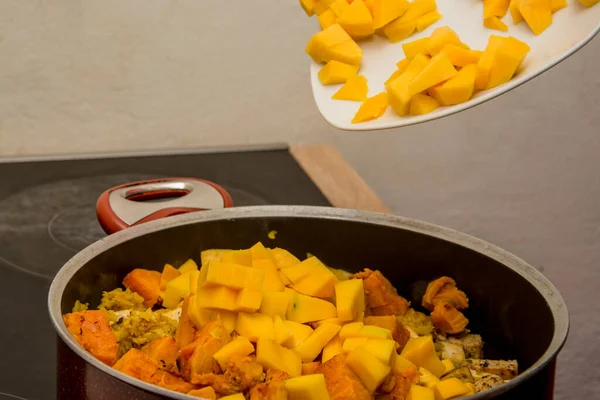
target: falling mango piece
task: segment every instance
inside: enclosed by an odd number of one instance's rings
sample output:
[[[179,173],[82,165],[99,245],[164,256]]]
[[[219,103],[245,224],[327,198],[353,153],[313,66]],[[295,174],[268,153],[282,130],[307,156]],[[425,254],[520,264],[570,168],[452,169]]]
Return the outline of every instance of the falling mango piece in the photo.
[[[350,6],[349,2],[345,0],[336,0],[331,4],[330,9],[337,17],[340,17]]]
[[[492,16],[485,18],[483,23],[486,28],[507,32],[505,31],[508,31],[508,26],[501,20],[497,17],[495,16]]]
[[[309,17],[313,16],[315,13],[314,9],[316,4],[317,0],[299,0],[301,5],[305,12]]]
[[[373,14],[374,28],[378,29],[386,25],[404,14],[409,7],[409,2],[406,0],[374,0],[373,5]]]
[[[318,63],[324,63],[335,60],[348,64],[359,65],[362,59],[363,50],[358,45],[344,30],[340,25],[336,23],[322,31],[315,34],[309,41],[306,48],[306,52]]]
[[[524,20],[519,8],[521,0],[511,0],[509,6],[509,10],[514,24],[516,25],[523,21]]]
[[[410,115],[416,116],[426,114],[440,107],[440,105],[438,101],[432,97],[422,94],[417,94],[410,100]]]
[[[335,14],[331,9],[327,9],[317,17],[317,18],[322,30],[324,30],[336,23],[337,18]]]
[[[356,75],[358,71],[359,67],[355,65],[346,64],[335,60],[330,60],[326,65],[322,67],[318,74],[320,80],[323,85],[334,84],[338,84],[346,82],[350,77]]]
[[[427,53],[427,49],[429,38],[425,36],[425,38],[418,39],[413,41],[402,44],[402,48],[404,52],[406,58],[411,59],[419,54],[423,53]]]
[[[600,0],[579,0],[580,4],[588,8],[591,7],[600,2]]]
[[[492,88],[507,82],[512,78],[530,50],[529,45],[513,37],[505,37],[502,44],[497,50],[494,59],[493,65],[490,71],[488,83],[486,87],[487,89]]]
[[[383,29],[383,32],[390,42],[395,43],[405,39],[413,34],[416,28],[416,21],[403,21],[399,18],[385,26]]]
[[[364,76],[360,75],[356,75],[350,77],[346,82],[332,97],[332,99],[339,100],[359,101],[363,101],[367,99],[368,88],[367,84],[367,80]]]
[[[426,48],[427,52],[432,56],[434,56],[438,54],[446,44],[452,43],[462,47],[468,48],[460,39],[458,35],[449,26],[443,26],[435,29],[429,38]]]
[[[412,59],[404,72],[386,86],[389,104],[396,113],[401,116],[407,115],[409,111],[409,105],[411,97],[409,90],[409,84],[415,77],[419,75],[428,64],[431,58],[423,53],[419,53]]]
[[[415,21],[420,17],[430,12],[437,10],[437,5],[435,0],[413,0],[410,4],[407,10],[400,18],[404,21]]]
[[[352,120],[352,124],[364,122],[378,118],[383,115],[388,107],[388,101],[386,93],[383,92],[369,98],[362,103],[359,109]]]
[[[341,27],[354,39],[362,39],[370,36],[374,34],[373,17],[362,0],[354,0],[337,20]],[[342,0],[341,1],[346,2],[346,0]]]
[[[432,58],[421,72],[409,84],[408,91],[409,89],[409,95],[413,96],[453,77],[458,73],[447,55],[442,52]]]
[[[509,9],[510,0],[484,0],[484,20],[493,17],[504,17]]]
[[[439,12],[435,11],[431,12],[427,13],[420,17],[416,20],[416,29],[419,33],[420,32],[424,30],[442,18],[442,16]]]
[[[429,89],[429,94],[437,100],[441,105],[446,106],[463,103],[471,99],[474,91],[474,85],[476,73],[476,64],[472,64],[464,67],[452,78],[445,82]]]
[[[503,43],[503,38],[496,35],[490,35],[487,45],[477,64],[477,67],[475,83],[475,88],[479,90],[483,90],[487,87],[489,80],[490,72],[494,62],[496,51],[500,48]]]
[[[473,50],[468,50],[463,47],[457,45],[452,43],[449,43],[443,47],[441,52],[446,54],[449,58],[454,66],[459,67],[463,67],[470,64],[476,64],[479,60],[481,56],[481,52]]]
[[[541,33],[552,24],[552,14],[549,0],[521,0],[519,6],[519,10],[525,21],[535,35],[539,35]]]
[[[566,0],[550,0],[550,8],[552,13],[554,13],[566,7],[568,4]]]

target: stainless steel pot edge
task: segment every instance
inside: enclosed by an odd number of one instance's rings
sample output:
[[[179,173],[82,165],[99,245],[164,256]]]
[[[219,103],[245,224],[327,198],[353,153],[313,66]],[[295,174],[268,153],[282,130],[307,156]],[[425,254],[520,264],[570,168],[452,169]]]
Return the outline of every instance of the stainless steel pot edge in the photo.
[[[516,378],[500,387],[469,397],[474,400],[486,397],[491,394],[499,395],[533,376],[548,364],[557,354],[564,345],[569,329],[569,320],[567,308],[564,300],[554,285],[537,270],[516,256],[496,246],[475,237],[447,228],[421,221],[386,214],[328,207],[300,206],[252,206],[190,213],[147,223],[127,229],[102,239],[89,246],[77,254],[62,267],[55,277],[49,290],[48,305],[51,319],[61,339],[75,352],[90,364],[116,378],[148,391],[178,399],[191,399],[195,397],[181,394],[146,383],[130,377],[115,370],[97,360],[82,348],[71,336],[63,323],[60,305],[62,294],[68,282],[80,267],[107,249],[142,235],[174,227],[208,221],[244,219],[242,218],[280,217],[319,218],[334,220],[343,220],[380,225],[408,230],[428,235],[463,246],[502,263],[520,275],[538,289],[549,305],[555,321],[555,332],[548,349],[538,361]]]

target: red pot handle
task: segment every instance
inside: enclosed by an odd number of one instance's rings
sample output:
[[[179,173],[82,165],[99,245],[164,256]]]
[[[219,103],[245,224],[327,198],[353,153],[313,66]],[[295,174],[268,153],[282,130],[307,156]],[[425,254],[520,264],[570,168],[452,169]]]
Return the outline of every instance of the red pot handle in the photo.
[[[195,178],[164,178],[123,184],[107,190],[100,196],[97,202],[96,209],[98,220],[104,231],[109,234],[146,222],[175,215],[212,209],[233,207],[233,203],[230,195],[224,188],[212,182]]]

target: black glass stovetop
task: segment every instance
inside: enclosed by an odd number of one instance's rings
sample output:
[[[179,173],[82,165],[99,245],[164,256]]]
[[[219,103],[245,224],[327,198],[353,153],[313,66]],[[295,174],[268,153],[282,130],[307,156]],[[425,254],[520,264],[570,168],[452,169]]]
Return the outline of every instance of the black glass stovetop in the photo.
[[[116,185],[140,180],[167,177],[195,177],[210,180],[223,186],[231,195],[235,205],[331,205],[299,166],[285,147],[261,150],[214,151],[203,153],[84,159],[13,162],[0,162],[0,395],[0,399],[54,399],[56,383],[56,337],[47,312],[47,294],[52,278],[65,262],[86,246],[105,236],[96,219],[95,204],[98,197],[105,190]]]

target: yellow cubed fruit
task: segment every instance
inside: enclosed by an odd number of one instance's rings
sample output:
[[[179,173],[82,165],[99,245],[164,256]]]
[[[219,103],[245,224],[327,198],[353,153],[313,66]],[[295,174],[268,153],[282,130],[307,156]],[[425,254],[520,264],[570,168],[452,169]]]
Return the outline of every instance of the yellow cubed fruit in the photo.
[[[292,283],[293,289],[300,293],[314,297],[327,298],[333,297],[335,293],[335,286],[337,279],[333,273],[316,257],[311,257],[292,267],[286,268],[281,270]],[[366,97],[366,78],[359,76],[354,76],[349,78],[342,88],[335,94],[333,98],[343,93],[346,100],[358,94],[355,89],[361,90],[358,86],[354,86],[356,80],[364,80],[364,92]]]
[[[334,324],[323,324],[316,329],[309,337],[296,347],[293,350],[300,355],[302,362],[313,362],[321,352],[326,344],[336,336],[340,330],[341,326]]]
[[[435,400],[444,400],[456,398],[458,396],[464,395],[470,393],[471,390],[463,382],[456,378],[450,378],[441,381],[434,386],[433,387],[434,394],[435,396]]]
[[[196,270],[198,270],[198,267],[195,261],[191,259],[189,259],[177,269],[182,274]]]
[[[178,295],[183,298],[190,294],[191,290],[190,285],[190,275],[193,270],[184,273],[173,279],[167,283],[167,287],[165,291],[172,291]]]
[[[416,366],[411,362],[404,357],[400,355],[398,355],[395,357],[393,369],[395,373],[400,373],[404,371],[409,368],[413,367],[416,368]]]
[[[224,263],[231,263],[248,267],[252,267],[252,258],[251,253],[249,249],[243,250],[233,250],[222,255],[221,259],[220,261]]]
[[[382,339],[367,339],[367,342],[363,346],[368,352],[372,354],[382,362],[387,365],[395,366],[391,362],[393,361],[395,362],[394,356],[396,349],[396,341],[389,339],[386,340]]]
[[[417,22],[413,20],[405,21],[400,18],[393,21],[388,24],[383,28],[383,32],[390,42],[395,43],[399,42],[407,38],[413,34],[416,28],[416,24]]]
[[[343,12],[337,19],[336,22],[354,39],[362,39],[371,36],[374,32],[373,17],[362,0],[354,0]],[[347,0],[339,0],[343,2]]]
[[[489,72],[489,79],[486,87],[487,89],[492,88],[507,82],[512,78],[530,50],[529,45],[513,37],[503,38],[502,45],[497,49],[492,66]]]
[[[313,16],[315,12],[314,7],[315,9],[315,4],[319,1],[317,0],[299,0],[301,6],[305,12],[309,17]]]
[[[436,22],[442,18],[442,16],[439,12],[435,11],[431,11],[423,15],[416,20],[416,29],[419,33],[420,32],[424,30],[428,27],[432,25]]]
[[[449,58],[445,53],[439,53],[430,60],[422,71],[410,81],[408,89],[411,97],[453,77],[458,73]]]
[[[465,48],[452,43],[450,43],[443,47],[441,52],[447,55],[453,65],[457,67],[463,67],[470,64],[476,64],[479,60],[481,56],[481,53],[477,51],[465,49]]]
[[[274,368],[285,372],[294,377],[301,375],[302,363],[299,355],[293,350],[288,349],[267,338],[262,337],[257,341],[256,358],[257,362],[267,368]]]
[[[552,18],[551,5],[548,0],[520,0],[519,6],[519,10],[523,18],[534,34],[538,35],[541,33],[552,24]]]
[[[233,311],[238,311],[251,313],[257,311],[261,306],[263,298],[263,293],[259,291],[256,291],[248,289],[242,289],[237,295],[235,307]]]
[[[437,100],[441,105],[446,106],[463,103],[471,99],[473,94],[476,74],[476,64],[472,64],[464,67],[452,78],[445,82],[429,89],[429,94]]]
[[[268,292],[266,291],[262,293],[262,303],[260,306],[259,312],[263,314],[268,315],[272,317],[279,316],[285,318],[289,304],[290,298],[291,298],[289,294],[284,292]]]
[[[230,359],[234,357],[244,357],[249,355],[254,352],[254,347],[250,341],[246,338],[242,336],[238,336],[215,353],[213,357],[219,364],[224,372],[227,368],[227,365]]]
[[[269,316],[258,313],[249,313],[239,312],[237,318],[235,330],[238,334],[245,337],[252,342],[257,342],[259,338],[263,338],[271,340],[275,340],[275,335],[273,319]]]
[[[238,291],[223,286],[209,288],[201,287],[198,288],[195,298],[196,303],[199,308],[210,308],[234,311],[236,308],[236,302]]]
[[[351,121],[353,124],[358,123],[369,121],[380,117],[384,114],[387,109],[389,105],[387,96],[386,92],[381,92],[381,93],[366,99],[361,105]]]
[[[321,14],[328,9],[335,0],[315,0],[315,4],[314,9],[315,14],[319,15]]]
[[[435,29],[427,41],[426,50],[431,56],[437,55],[447,44],[451,43],[469,49],[460,39],[458,35],[449,26],[443,26]]]
[[[419,39],[413,41],[402,44],[402,48],[406,58],[408,59],[412,59],[420,54],[427,53],[427,49],[429,41],[428,37],[423,38]]]
[[[488,84],[490,76],[490,72],[494,63],[497,50],[502,46],[504,38],[496,35],[490,35],[487,45],[477,64],[476,71],[475,88],[479,90],[485,90]]]
[[[391,369],[390,367],[382,362],[362,347],[360,347],[347,354],[347,363],[353,371],[360,379],[365,387],[370,393],[374,393],[381,383],[385,380]]]
[[[510,0],[509,6],[509,10],[514,24],[516,25],[523,21],[523,17],[519,9],[521,0]]]
[[[307,45],[306,52],[313,58],[315,62],[321,63],[325,63],[332,60],[336,60],[345,63],[359,66],[362,59],[363,51],[358,45],[343,29],[340,25],[336,23],[321,31],[312,36]]]
[[[237,313],[224,310],[216,310],[203,308],[199,308],[196,301],[194,300],[195,296],[193,294],[190,298],[188,310],[188,317],[196,327],[199,330],[211,321],[221,321],[221,322],[229,333],[233,332],[235,328],[237,317]]]
[[[199,283],[200,271],[191,271],[190,273],[189,271],[190,287],[190,292],[191,294],[195,294],[197,293],[198,283]]]
[[[285,287],[279,276],[279,273],[275,264],[272,260],[268,259],[262,259],[260,260],[253,260],[252,262],[253,270],[259,270],[264,272],[264,278],[262,286],[262,291],[279,292],[284,292]]]
[[[599,2],[600,0],[579,0],[579,3],[588,8],[593,6]]]
[[[399,69],[395,71],[390,76],[385,82],[384,85],[386,88],[386,92],[388,87],[396,78],[397,78],[402,75],[402,74],[404,71],[400,69]]]
[[[331,359],[337,355],[342,353],[342,341],[338,335],[337,335],[332,339],[324,346],[322,354],[322,363],[326,362]]]
[[[330,318],[316,322],[312,324],[315,327],[317,327],[326,323],[331,323],[336,324],[341,326],[345,324],[339,317],[334,317],[336,318]]]
[[[431,335],[415,338],[411,338],[406,344],[400,355],[404,357],[420,368],[423,367],[429,371],[437,377],[439,377],[445,372],[445,367],[437,355]]]
[[[440,107],[439,102],[434,98],[424,94],[419,93],[414,95],[410,102],[409,111],[410,115],[414,116],[423,115],[431,112]]]
[[[566,7],[567,7],[568,3],[567,0],[550,0],[551,5],[550,3],[551,12],[554,13]]]
[[[348,353],[354,350],[359,347],[363,347],[368,341],[370,339],[363,337],[349,337],[343,341],[342,348],[342,353]]]
[[[363,101],[367,99],[368,88],[367,84],[367,80],[364,76],[360,75],[355,75],[348,78],[348,79],[345,83],[337,92],[332,95],[332,99],[336,100],[359,101]]]
[[[442,362],[445,366],[446,368],[444,374],[449,372],[455,369],[455,365],[454,364],[451,360],[447,359],[442,360]]]
[[[290,267],[299,264],[300,260],[288,251],[284,249],[280,248],[271,249],[271,253],[277,268],[280,269]],[[350,64],[345,64],[334,61],[333,64],[330,68],[337,72],[338,66],[336,66],[337,63],[345,65],[349,65]],[[352,67],[358,70],[357,65]]]
[[[245,395],[244,397],[243,393],[236,393],[236,394],[220,397],[219,400],[245,400]]]
[[[402,15],[401,19],[408,21],[410,20],[415,21],[420,17],[426,14],[437,10],[437,5],[435,0],[415,0],[410,3],[409,7],[406,12]]]
[[[291,329],[287,326],[282,318],[278,314],[273,318],[275,342],[281,345],[291,339],[293,334]]]
[[[392,21],[402,16],[409,8],[409,2],[406,0],[375,0],[373,3],[373,20],[374,28],[378,29],[386,25]]]
[[[406,116],[409,112],[409,108],[410,100],[412,97],[409,91],[409,83],[426,67],[430,60],[429,56],[422,53],[420,53],[411,60],[405,72],[386,86],[389,103],[395,113],[401,116]]]
[[[257,269],[249,268],[245,266],[236,264],[219,261],[211,261],[203,265],[200,271],[198,281],[198,286],[202,288],[206,287],[225,286],[234,289],[242,289],[246,288],[252,290],[261,290],[265,277],[265,272]]]
[[[405,400],[435,400],[434,392],[432,389],[412,384]]]
[[[360,332],[364,327],[365,326],[363,322],[352,322],[354,323],[349,323],[343,326],[340,331],[339,335],[342,340],[346,340],[347,338],[354,337],[360,337]]]
[[[340,17],[350,6],[349,2],[345,0],[334,0],[334,1],[330,6],[330,10],[332,10],[336,16],[336,17]]]
[[[208,386],[200,389],[194,389],[188,392],[187,393],[188,396],[198,397],[202,399],[209,400],[217,400],[217,396],[216,393],[212,387]]]
[[[169,264],[165,264],[165,265],[161,274],[160,283],[160,290],[163,291],[166,289],[168,282],[169,282],[182,274],[179,271]]]
[[[325,382],[324,375],[322,374],[313,374],[309,375],[299,376],[284,381],[284,385],[287,391],[288,397],[289,400],[329,400],[330,398]]]
[[[500,18],[505,16],[509,8],[510,0],[484,0],[484,20],[491,17],[500,17]]]
[[[221,260],[223,255],[232,251],[233,250],[227,249],[207,249],[209,250],[204,250],[200,252],[201,260],[201,265],[205,265],[206,264],[210,261],[219,261]]]
[[[264,247],[264,246],[261,242],[257,242],[256,244],[249,249],[251,255],[252,261],[263,260],[269,260],[273,261],[273,259],[270,250]]]
[[[501,20],[497,17],[496,16],[492,16],[484,19],[484,23],[483,21],[484,26],[490,29],[501,31],[505,32],[508,31],[508,26]]]
[[[299,345],[303,342],[313,333],[313,329],[309,326],[304,324],[293,321],[286,320],[283,321],[286,326],[292,333],[291,337],[287,340],[282,343],[283,346],[293,349]]]
[[[361,328],[357,336],[375,339],[392,339],[392,332],[388,329],[387,329],[372,325],[366,325]]]
[[[441,381],[440,380],[440,379],[427,370],[423,368],[420,368],[419,371],[420,374],[419,379],[419,384],[426,387],[431,388]]]
[[[317,17],[319,23],[322,30],[326,29],[332,25],[336,23],[337,16],[335,14],[332,9],[327,9]]]
[[[403,59],[396,63],[396,65],[399,71],[404,72],[407,68],[410,63],[410,60],[406,58]]]
[[[365,307],[365,299],[363,283],[363,279],[352,279],[346,281],[338,282],[335,286],[336,305],[337,309],[338,317],[342,322],[351,321],[357,318],[360,313],[364,313]]]

